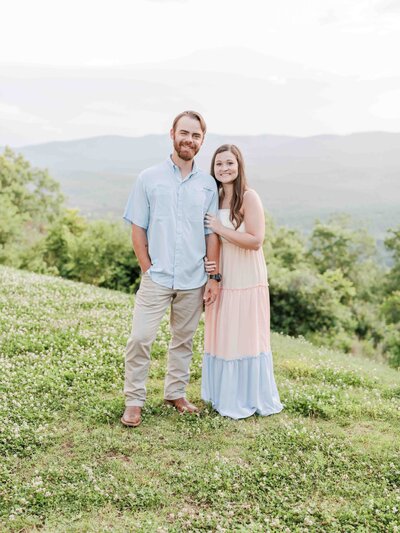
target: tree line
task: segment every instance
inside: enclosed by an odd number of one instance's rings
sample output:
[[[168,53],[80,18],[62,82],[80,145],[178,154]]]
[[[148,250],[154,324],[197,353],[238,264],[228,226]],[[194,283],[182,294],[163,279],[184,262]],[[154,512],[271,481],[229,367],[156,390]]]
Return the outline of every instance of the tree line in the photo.
[[[384,244],[392,258],[390,268],[380,263],[375,242],[365,229],[356,226],[347,215],[335,215],[327,223],[316,221],[308,239],[297,230],[280,227],[267,214],[264,250],[268,266],[271,302],[271,326],[276,331],[295,336],[301,335],[313,342],[372,357],[386,359],[393,367],[400,367],[400,226],[388,231]],[[104,220],[88,220],[76,210],[66,208],[59,184],[45,170],[32,167],[23,157],[6,148],[0,156],[0,264],[128,292],[134,292],[140,279],[140,268],[132,250],[129,228],[122,223]]]

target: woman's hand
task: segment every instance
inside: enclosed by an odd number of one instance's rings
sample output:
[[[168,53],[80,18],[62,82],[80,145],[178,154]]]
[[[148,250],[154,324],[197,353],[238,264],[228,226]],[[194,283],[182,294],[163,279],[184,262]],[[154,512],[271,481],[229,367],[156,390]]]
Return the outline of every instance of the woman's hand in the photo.
[[[216,272],[216,262],[214,261],[210,261],[206,256],[204,259],[205,266],[205,270],[207,274],[211,274],[214,272]]]
[[[205,226],[208,228],[212,229],[214,233],[219,234],[220,234],[224,227],[220,220],[215,216],[209,213],[206,213],[205,218]]]

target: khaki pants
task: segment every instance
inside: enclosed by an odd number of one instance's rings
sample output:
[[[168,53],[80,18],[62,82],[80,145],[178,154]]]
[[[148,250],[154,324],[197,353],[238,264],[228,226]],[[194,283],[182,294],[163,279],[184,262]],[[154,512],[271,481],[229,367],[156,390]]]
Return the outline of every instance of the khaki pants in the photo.
[[[177,290],[164,287],[152,281],[148,272],[143,275],[136,297],[133,315],[132,331],[127,343],[125,365],[125,382],[124,391],[126,399],[126,406],[143,406],[146,396],[146,382],[150,361],[150,351],[162,319],[169,305],[171,306],[171,313],[170,322],[172,337],[169,347],[168,365],[163,398],[171,400],[184,397],[189,380],[189,369],[192,357],[192,342],[202,311],[204,287],[190,290]]]

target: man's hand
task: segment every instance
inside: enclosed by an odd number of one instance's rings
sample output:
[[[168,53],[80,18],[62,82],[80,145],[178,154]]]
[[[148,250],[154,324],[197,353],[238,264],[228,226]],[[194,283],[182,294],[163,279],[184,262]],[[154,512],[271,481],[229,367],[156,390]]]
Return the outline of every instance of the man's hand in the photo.
[[[208,306],[214,303],[217,297],[219,289],[219,285],[217,281],[212,279],[207,282],[205,289],[204,296],[204,302],[206,306]]]
[[[151,259],[148,252],[148,243],[146,230],[143,228],[132,223],[132,243],[135,254],[141,269],[142,274],[146,273],[151,266]]]
[[[151,261],[149,260],[144,263],[140,264],[142,274],[144,274],[150,269],[151,265]]]

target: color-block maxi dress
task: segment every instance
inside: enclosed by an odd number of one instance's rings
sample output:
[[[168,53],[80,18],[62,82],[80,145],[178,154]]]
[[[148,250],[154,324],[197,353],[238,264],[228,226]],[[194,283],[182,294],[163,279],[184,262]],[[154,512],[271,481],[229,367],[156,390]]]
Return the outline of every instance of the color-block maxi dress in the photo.
[[[274,377],[272,356],[270,344],[270,322],[269,295],[266,266],[262,248],[256,251],[243,249],[221,237],[220,268],[222,278],[218,297],[213,305],[206,307],[205,316],[205,352],[203,360],[202,381],[202,399],[211,403],[220,414],[235,419],[245,418],[257,413],[261,415],[269,415],[280,412],[283,407],[280,400]],[[218,216],[225,226],[234,229],[229,217],[230,209],[219,209]],[[245,232],[244,221],[237,231]]]

